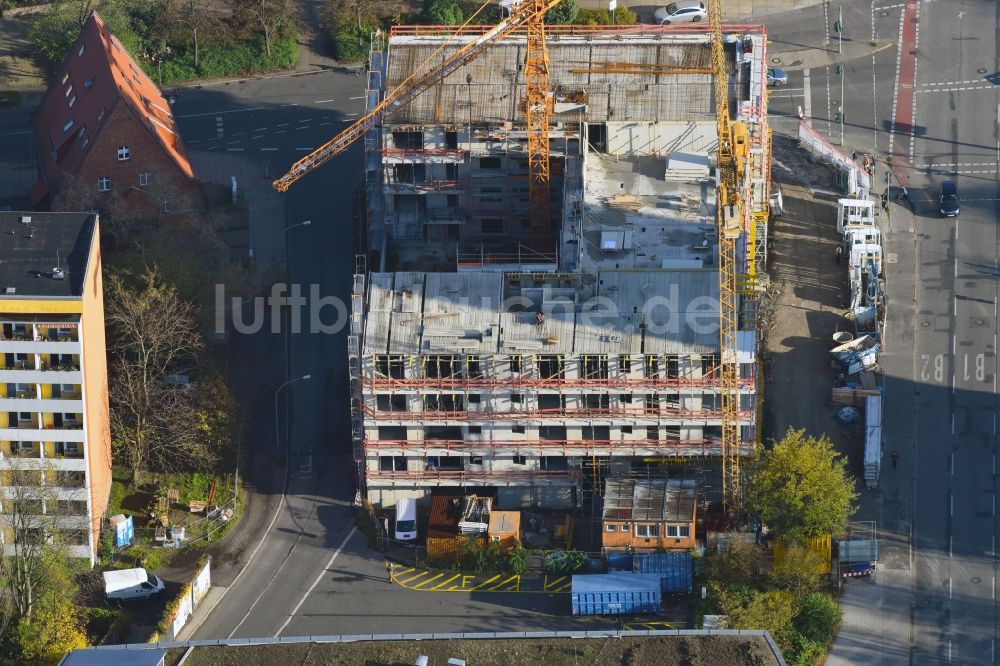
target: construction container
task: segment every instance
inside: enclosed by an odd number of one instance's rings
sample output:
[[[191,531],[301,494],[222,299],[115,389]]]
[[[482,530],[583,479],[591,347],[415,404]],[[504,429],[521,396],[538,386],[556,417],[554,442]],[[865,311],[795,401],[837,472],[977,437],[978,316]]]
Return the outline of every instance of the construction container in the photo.
[[[519,511],[505,511],[495,510],[490,513],[487,533],[489,541],[500,543],[501,547],[506,548],[521,544],[520,533],[520,523],[521,515]]]
[[[816,565],[815,574],[831,574],[832,544],[831,535],[827,535],[805,539],[801,544],[820,556],[820,558]],[[781,567],[788,552],[789,545],[784,539],[780,539],[775,543],[774,554],[774,563],[775,567]]]
[[[660,614],[662,606],[661,580],[658,574],[628,573],[616,573],[585,575],[576,575],[572,577],[571,593],[572,615],[607,615]]]
[[[609,571],[631,571],[633,568],[633,555],[630,553],[607,553],[607,560]]]
[[[633,571],[637,573],[644,573],[655,574],[660,577],[662,593],[690,593],[693,585],[692,560],[691,554],[687,552],[674,552],[672,553],[636,553],[633,557]]]

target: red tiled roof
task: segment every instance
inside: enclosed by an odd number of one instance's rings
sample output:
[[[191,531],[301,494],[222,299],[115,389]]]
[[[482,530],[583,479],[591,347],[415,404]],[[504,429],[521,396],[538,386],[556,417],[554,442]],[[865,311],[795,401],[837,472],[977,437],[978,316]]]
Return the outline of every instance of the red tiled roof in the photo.
[[[34,121],[34,129],[43,166],[50,183],[60,178],[62,173],[77,173],[91,144],[104,126],[103,121],[119,102],[124,104],[157,141],[180,171],[188,178],[193,178],[193,173],[168,104],[156,86],[132,59],[121,44],[107,28],[95,11],[88,20],[42,100]]]

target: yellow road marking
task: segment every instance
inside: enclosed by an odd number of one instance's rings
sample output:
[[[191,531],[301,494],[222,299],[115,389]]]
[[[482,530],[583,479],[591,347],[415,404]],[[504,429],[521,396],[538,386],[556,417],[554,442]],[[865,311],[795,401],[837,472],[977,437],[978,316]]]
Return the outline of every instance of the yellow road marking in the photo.
[[[439,573],[434,576],[430,578],[426,579],[415,585],[412,589],[420,589],[422,586],[432,582],[444,576],[444,573]]]
[[[520,576],[516,574],[490,588],[488,591],[496,591],[503,586],[508,584],[513,581],[515,582],[515,591],[519,591]]]
[[[392,568],[393,572],[397,577],[401,575],[405,575],[416,570],[412,567],[397,571],[394,565],[390,565]]]
[[[554,579],[550,581],[547,576],[543,585],[544,590],[549,590],[559,585],[569,577],[566,576],[561,576]]]
[[[562,593],[569,592],[572,586],[572,582],[561,585],[557,588],[551,589],[546,591],[553,593]]]
[[[405,580],[399,580],[400,584],[406,586],[414,581],[428,575],[432,572],[425,570],[416,575],[409,578]]]
[[[448,579],[438,584],[431,588],[427,588],[430,590],[438,590],[442,588],[461,576],[461,574],[456,574]],[[450,589],[455,589],[454,587]]]
[[[501,574],[497,574],[480,584],[465,591],[475,591],[480,589],[484,587],[497,579],[501,577]],[[467,583],[463,578],[463,588]],[[471,578],[470,576],[465,578]]]

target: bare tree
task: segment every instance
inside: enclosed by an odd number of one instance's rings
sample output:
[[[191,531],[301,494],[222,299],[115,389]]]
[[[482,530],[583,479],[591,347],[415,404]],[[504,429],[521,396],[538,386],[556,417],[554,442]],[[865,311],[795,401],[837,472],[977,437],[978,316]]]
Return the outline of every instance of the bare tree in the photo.
[[[164,23],[168,31],[174,26],[178,25],[183,26],[185,32],[190,35],[194,51],[194,67],[199,69],[199,58],[200,36],[217,31],[220,22],[217,14],[205,6],[205,3],[197,0],[166,0],[163,16]]]
[[[195,325],[195,306],[180,298],[175,288],[164,284],[155,269],[147,269],[133,287],[120,275],[110,275],[106,284],[108,308],[106,318],[111,337],[110,346],[112,439],[118,458],[130,467],[135,484],[141,471],[155,465],[166,470],[194,464],[202,468],[214,460],[216,455],[199,430],[199,413],[191,391],[166,383],[168,376],[183,373],[195,366],[197,357],[204,345]]]
[[[21,469],[14,466],[13,460],[7,458],[2,473],[5,477],[6,498],[3,502],[3,510],[0,514],[0,525],[6,533],[3,547],[6,551],[0,559],[0,581],[11,614],[5,618],[5,625],[30,616],[38,597],[42,590],[47,573],[46,556],[52,548],[52,543],[55,532],[54,514],[43,511],[43,506],[47,506],[50,511],[57,505],[53,487],[41,485],[42,474],[55,474],[49,469]]]
[[[259,30],[264,39],[267,56],[271,56],[272,39],[281,35],[284,29],[294,21],[295,15],[295,8],[291,0],[232,0],[234,14],[242,14],[250,20]]]

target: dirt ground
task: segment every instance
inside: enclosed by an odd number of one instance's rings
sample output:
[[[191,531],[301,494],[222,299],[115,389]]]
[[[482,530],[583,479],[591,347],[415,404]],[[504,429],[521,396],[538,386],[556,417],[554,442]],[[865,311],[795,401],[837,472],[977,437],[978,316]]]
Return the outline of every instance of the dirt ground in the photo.
[[[30,13],[6,18],[0,22],[0,91],[11,90],[21,91],[21,104],[34,105],[45,89],[44,73],[40,70],[31,55],[31,46],[26,37],[27,26],[31,17]]]
[[[757,637],[703,637],[671,636],[642,638],[435,641],[401,641],[224,647],[198,647],[192,651],[184,666],[261,666],[282,663],[306,666],[311,664],[381,666],[410,665],[418,655],[428,656],[431,666],[444,665],[451,656],[463,659],[471,666],[502,664],[564,666],[762,666],[778,663],[765,641]],[[169,650],[167,665],[177,664],[184,650]]]
[[[766,342],[765,429],[765,441],[781,437],[788,428],[804,428],[811,434],[827,434],[838,449],[850,457],[850,470],[860,477],[863,451],[863,427],[840,424],[835,417],[835,409],[829,394],[839,376],[831,364],[832,335],[839,330],[853,330],[853,324],[843,316],[850,301],[846,260],[837,264],[835,252],[841,236],[836,229],[836,200],[841,196],[836,189],[831,171],[825,166],[814,163],[789,138],[775,134],[772,178],[782,189],[786,213],[771,225],[768,267],[772,282],[765,327]]]

